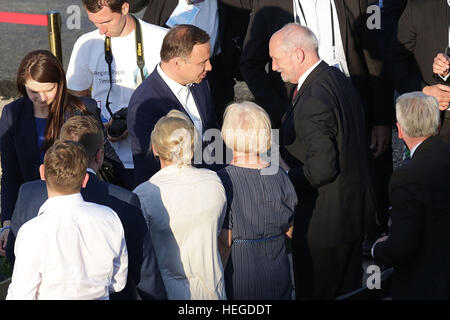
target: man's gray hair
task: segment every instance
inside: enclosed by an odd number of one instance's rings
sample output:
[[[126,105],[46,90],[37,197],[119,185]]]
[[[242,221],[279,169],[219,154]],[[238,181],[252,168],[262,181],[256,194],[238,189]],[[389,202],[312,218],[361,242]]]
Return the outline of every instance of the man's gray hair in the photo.
[[[283,50],[288,51],[294,48],[298,47],[307,50],[311,51],[318,52],[319,43],[317,38],[315,34],[308,28],[299,24],[295,23],[290,23],[285,25],[282,29],[278,30],[274,35],[280,33],[282,36],[282,46]]]
[[[440,119],[440,114],[438,102],[435,97],[426,95],[420,91],[402,94],[397,100],[396,107],[396,114],[397,120],[404,133],[410,137],[424,137],[437,135],[439,131]]]

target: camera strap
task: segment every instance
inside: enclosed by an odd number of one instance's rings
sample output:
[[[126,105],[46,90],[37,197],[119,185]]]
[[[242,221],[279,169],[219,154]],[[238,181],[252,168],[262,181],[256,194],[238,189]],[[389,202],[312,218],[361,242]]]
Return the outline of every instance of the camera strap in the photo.
[[[333,59],[336,59],[336,55],[335,50],[336,46],[335,33],[335,27],[334,23],[333,8],[331,0],[330,3],[330,7],[331,21],[332,43],[333,55]],[[298,7],[300,10],[300,12],[306,25],[307,28],[308,24],[304,10],[300,0],[297,0]],[[300,24],[301,24],[300,18],[297,13],[296,15],[295,13],[295,23]],[[295,5],[294,7],[294,14],[295,12]]]
[[[136,53],[137,65],[140,70],[140,74],[143,81],[145,79],[144,70],[145,64],[143,48],[142,33],[141,27],[138,19],[133,15],[132,16],[135,22],[135,43]],[[105,60],[108,65],[109,80],[110,86],[108,91],[105,105],[107,110],[109,114],[113,117],[113,113],[110,108],[109,96],[112,89],[112,65],[113,59],[111,47],[111,37],[105,35],[104,48],[105,56]]]

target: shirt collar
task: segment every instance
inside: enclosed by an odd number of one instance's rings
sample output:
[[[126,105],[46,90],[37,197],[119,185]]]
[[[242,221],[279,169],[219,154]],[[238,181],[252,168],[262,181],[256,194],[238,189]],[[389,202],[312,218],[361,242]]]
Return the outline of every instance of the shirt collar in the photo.
[[[93,169],[89,168],[87,168],[87,172],[94,173],[92,174],[96,175],[96,173]]]
[[[38,216],[44,213],[45,211],[50,210],[55,207],[59,209],[66,207],[70,204],[75,203],[80,203],[84,201],[81,195],[81,193],[74,193],[76,194],[65,195],[48,198],[40,208],[39,211]],[[64,210],[58,210],[58,212],[64,212]]]
[[[419,146],[424,142],[422,141],[420,142],[415,146],[413,148],[410,153],[410,158],[412,158],[414,153]]]
[[[323,60],[319,60],[318,62],[311,67],[304,73],[301,75],[298,81],[297,90],[300,90],[301,86],[302,86],[306,79],[309,75],[322,61]]]
[[[189,84],[185,86],[184,86],[175,81],[165,74],[165,73],[161,68],[159,63],[157,66],[157,71],[164,81],[175,95],[178,95],[184,91],[184,92],[193,84]]]

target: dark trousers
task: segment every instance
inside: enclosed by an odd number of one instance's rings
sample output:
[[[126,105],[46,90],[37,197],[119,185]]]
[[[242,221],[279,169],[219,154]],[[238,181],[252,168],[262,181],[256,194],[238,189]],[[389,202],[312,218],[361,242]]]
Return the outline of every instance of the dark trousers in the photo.
[[[370,165],[374,190],[377,201],[377,208],[379,227],[375,235],[369,235],[369,239],[375,237],[377,239],[380,234],[389,232],[388,231],[389,209],[390,203],[388,191],[390,178],[393,171],[393,162],[392,155],[393,157],[392,144],[386,151],[378,157],[370,160]]]
[[[297,241],[293,248],[294,277],[295,283],[296,300],[306,300],[311,299],[318,300],[325,299],[330,300],[344,294],[349,293],[361,287],[363,274],[362,265],[361,240],[333,247],[326,248],[308,247],[304,238],[300,241]]]
[[[361,287],[363,274],[362,265],[361,240],[329,248],[310,248],[313,264],[313,269],[314,299],[333,299],[341,295],[349,293]]]

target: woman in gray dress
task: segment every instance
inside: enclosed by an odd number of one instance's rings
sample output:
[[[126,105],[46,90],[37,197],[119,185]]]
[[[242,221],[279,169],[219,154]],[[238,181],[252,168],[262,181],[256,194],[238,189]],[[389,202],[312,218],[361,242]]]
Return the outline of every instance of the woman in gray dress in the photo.
[[[220,237],[220,250],[226,262],[227,249],[231,249],[230,257],[225,265],[225,282],[227,297],[231,299],[291,299],[292,285],[289,262],[284,237],[291,237],[293,216],[297,198],[294,188],[285,172],[276,165],[263,159],[262,155],[271,148],[271,131],[270,120],[266,112],[252,101],[229,105],[225,112],[222,134],[224,142],[233,152],[233,158],[230,165],[218,172],[227,193],[228,210]]]

